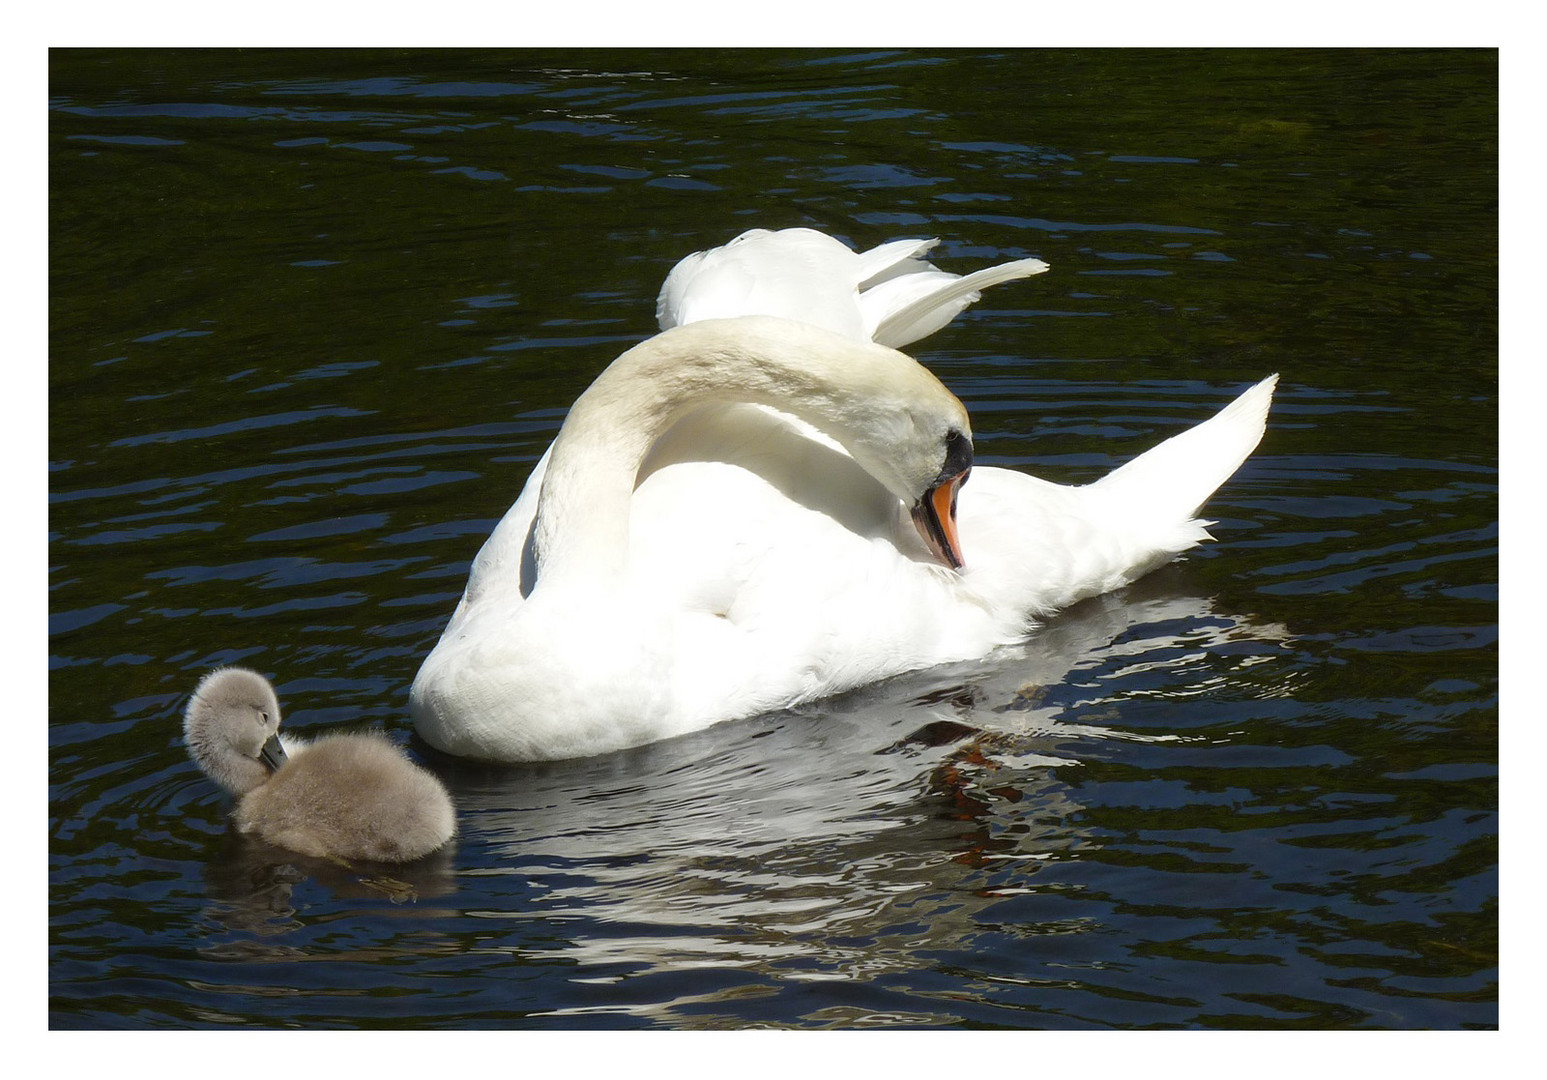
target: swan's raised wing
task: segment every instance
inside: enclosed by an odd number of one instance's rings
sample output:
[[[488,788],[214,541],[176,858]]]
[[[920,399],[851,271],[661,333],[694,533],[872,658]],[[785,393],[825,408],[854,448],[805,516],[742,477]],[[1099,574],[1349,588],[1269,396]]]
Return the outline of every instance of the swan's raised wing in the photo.
[[[769,315],[817,325],[860,341],[865,338],[865,329],[857,298],[862,259],[837,239],[811,229],[791,229],[774,232],[757,229],[745,232],[723,246],[687,256],[671,270],[657,299],[657,320],[662,330],[698,321],[753,315]]]
[[[700,320],[762,314],[814,324],[857,340],[873,340],[897,349],[937,331],[978,298],[984,287],[1046,271],[1048,265],[1036,259],[1023,259],[980,270],[965,277],[944,271],[924,260],[937,239],[909,239],[889,242],[859,253],[837,239],[809,228],[778,230],[749,230],[721,247],[688,255],[670,272],[657,299],[657,318],[662,330]]]

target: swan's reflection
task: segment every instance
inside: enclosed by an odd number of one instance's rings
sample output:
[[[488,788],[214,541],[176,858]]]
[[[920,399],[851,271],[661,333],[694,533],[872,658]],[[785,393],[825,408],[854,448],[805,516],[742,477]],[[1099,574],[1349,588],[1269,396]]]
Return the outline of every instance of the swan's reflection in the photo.
[[[1101,597],[1065,612],[1025,643],[984,660],[921,672],[796,711],[720,726],[635,751],[591,760],[496,771],[446,763],[443,771],[463,814],[463,836],[488,846],[491,873],[524,874],[540,901],[520,910],[479,912],[486,920],[512,920],[514,957],[578,965],[573,981],[603,984],[645,974],[734,967],[780,979],[834,979],[917,965],[920,948],[960,948],[977,928],[976,915],[1004,895],[1034,889],[1037,868],[1069,855],[1081,842],[1077,803],[1062,775],[1103,739],[1176,740],[1187,736],[1127,732],[1092,722],[1087,714],[1113,687],[1068,692],[1096,664],[1125,681],[1183,694],[1204,690],[1177,679],[1199,655],[1211,655],[1205,685],[1269,657],[1288,636],[1285,628],[1217,614],[1208,600],[1141,585],[1123,594]],[[561,936],[539,947],[515,928],[537,918]],[[641,1011],[671,1010],[696,999],[695,1015],[707,1007],[699,995],[680,996]],[[1084,932],[1085,926],[1049,927],[1044,932]],[[1215,650],[1230,642],[1224,667]]]

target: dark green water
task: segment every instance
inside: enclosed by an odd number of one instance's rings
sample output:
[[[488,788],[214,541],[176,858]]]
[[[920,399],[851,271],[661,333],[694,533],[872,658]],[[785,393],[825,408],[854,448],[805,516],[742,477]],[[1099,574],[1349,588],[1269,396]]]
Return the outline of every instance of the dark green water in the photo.
[[[1459,1028],[1497,1025],[1497,993],[1497,61],[1494,52],[569,52],[53,52],[50,79],[50,1020],[53,1027],[643,1027],[850,1026]],[[458,597],[470,560],[591,376],[652,329],[655,291],[676,259],[754,226],[812,225],[860,244],[939,235],[937,262],[953,270],[1034,254],[1053,271],[994,291],[957,323],[914,348],[971,409],[980,459],[1072,483],[1093,478],[1277,370],[1282,384],[1263,446],[1207,508],[1220,541],[1122,593],[1065,612],[1020,650],[596,761],[492,771],[435,758],[409,739],[406,688]],[[443,774],[460,807],[457,850],[388,886],[228,836],[225,801],[185,756],[178,724],[185,696],[205,669],[233,661],[274,674],[293,730],[381,724]]]

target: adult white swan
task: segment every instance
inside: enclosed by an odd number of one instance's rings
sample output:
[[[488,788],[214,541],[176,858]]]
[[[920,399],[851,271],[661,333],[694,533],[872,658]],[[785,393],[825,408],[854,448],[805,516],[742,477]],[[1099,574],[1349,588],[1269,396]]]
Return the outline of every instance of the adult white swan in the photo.
[[[917,362],[869,338],[902,345],[943,325],[990,283],[1047,269],[1028,259],[957,279],[921,261],[931,241],[904,241],[860,254],[810,229],[748,233],[724,248],[688,257],[667,279],[658,313],[664,332],[621,355],[576,401],[557,438],[475,560],[464,596],[411,688],[410,709],[420,735],[444,752],[488,760],[542,760],[605,753],[825,696],[908,670],[978,656],[1024,635],[1036,616],[1129,583],[1208,536],[1194,512],[1258,444],[1276,376],[1255,385],[1217,415],[1085,487],[1065,487],[1002,468],[971,469],[970,425],[962,404]]]

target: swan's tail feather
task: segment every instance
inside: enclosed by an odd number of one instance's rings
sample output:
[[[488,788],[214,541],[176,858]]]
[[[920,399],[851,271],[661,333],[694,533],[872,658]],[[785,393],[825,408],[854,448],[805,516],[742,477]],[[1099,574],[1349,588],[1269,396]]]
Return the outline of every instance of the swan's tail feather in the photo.
[[[920,270],[883,279],[861,293],[860,301],[873,341],[894,348],[900,348],[938,331],[968,306],[978,300],[982,289],[1007,281],[1031,276],[1047,271],[1050,267],[1040,259],[1026,258],[987,268],[959,277],[923,263]]]
[[[1247,390],[1212,418],[1163,442],[1089,486],[1092,493],[1099,491],[1130,514],[1159,521],[1191,519],[1218,487],[1231,476],[1258,444],[1264,432],[1267,414],[1278,377],[1275,373]],[[1201,529],[1203,522],[1187,522]]]

